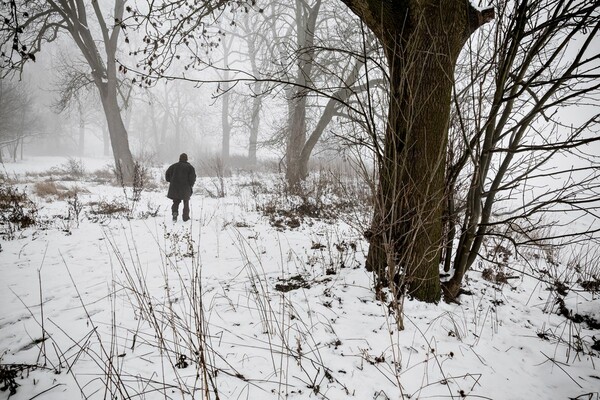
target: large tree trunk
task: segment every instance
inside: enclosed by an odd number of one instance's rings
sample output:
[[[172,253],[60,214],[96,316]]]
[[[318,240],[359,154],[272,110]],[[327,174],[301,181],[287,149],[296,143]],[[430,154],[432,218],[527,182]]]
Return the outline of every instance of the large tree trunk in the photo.
[[[100,88],[101,101],[107,120],[108,131],[110,138],[115,165],[115,169],[121,180],[126,183],[132,183],[134,175],[134,161],[130,150],[127,132],[123,122],[116,95],[116,91],[110,90],[105,86]]]
[[[115,165],[115,169],[121,181],[128,184],[134,181],[134,161],[130,150],[127,131],[123,121],[117,95],[117,87],[118,83],[116,58],[117,44],[121,29],[121,24],[107,24],[101,9],[99,3],[94,1],[92,6],[102,34],[102,40],[104,47],[105,59],[101,56],[99,48],[88,27],[86,3],[82,2],[67,3],[56,5],[55,11],[65,15],[70,22],[69,29],[72,37],[92,70],[94,82],[99,92],[106,119]],[[115,0],[112,18],[116,21],[121,21],[123,16],[125,0]]]
[[[445,157],[455,61],[465,41],[471,33],[474,9],[464,0],[413,0],[390,2],[359,0],[344,0],[347,5],[368,25],[383,44],[389,65],[390,94],[384,153],[381,161],[378,191],[370,239],[371,243],[367,259],[367,268],[376,272],[381,284],[399,283],[405,284],[408,295],[427,302],[437,302],[440,297],[439,264],[442,241],[442,215],[444,200]]]
[[[299,94],[297,98],[293,100],[293,106],[291,118],[289,126],[289,134],[286,151],[286,179],[289,187],[293,190],[298,189],[300,184],[306,177],[308,171],[301,168],[301,152],[306,140],[306,104],[307,100],[305,94]]]

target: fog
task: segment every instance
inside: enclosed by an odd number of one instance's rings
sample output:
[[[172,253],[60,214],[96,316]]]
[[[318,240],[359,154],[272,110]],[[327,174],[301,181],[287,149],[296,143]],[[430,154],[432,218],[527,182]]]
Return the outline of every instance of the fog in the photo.
[[[112,158],[112,153],[105,114],[94,87],[83,88],[68,105],[61,107],[61,82],[68,78],[63,75],[65,63],[81,63],[81,58],[69,37],[62,36],[57,42],[48,44],[33,62],[26,63],[22,71],[4,78],[1,84],[5,93],[7,87],[14,86],[21,89],[26,97],[26,107],[17,110],[19,117],[27,119],[16,153],[17,157],[13,159],[13,145],[7,142],[12,139],[11,133],[3,130],[5,138],[0,149],[4,161],[17,161],[30,156],[50,156]],[[221,124],[222,104],[217,83],[197,85],[192,82],[162,80],[150,87],[130,87],[126,105],[122,105],[122,111],[132,151],[136,158],[154,162],[168,162],[184,151],[199,157],[213,156],[221,153],[222,129]],[[248,144],[242,126],[234,128],[231,150],[233,154],[246,155]]]
[[[406,153],[422,155],[400,162],[386,153],[398,138],[404,147],[427,146],[426,139],[410,141],[411,135],[396,127],[394,141],[385,135],[396,114],[388,111],[407,103],[410,110],[396,111],[406,119],[421,114],[421,125],[437,117],[418,102],[429,102],[428,93],[410,105],[411,94],[400,101],[390,84],[393,66],[381,40],[361,25],[361,19],[343,4],[299,1],[294,3],[228,3],[214,8],[177,3],[180,8],[149,7],[148,2],[117,3],[81,4],[78,13],[67,10],[53,16],[73,29],[43,30],[52,24],[28,24],[20,34],[19,18],[29,18],[28,3],[16,14],[6,14],[4,24],[17,24],[4,35],[2,58],[0,156],[3,162],[17,162],[34,156],[92,157],[114,163],[131,176],[134,162],[167,165],[185,151],[194,163],[218,165],[227,169],[255,169],[262,161],[284,176],[290,187],[296,187],[311,173],[324,166],[341,165],[369,182],[375,193],[381,165],[409,169],[424,157],[421,150]],[[550,3],[528,9],[533,21],[530,31],[511,31],[518,7],[498,8],[498,15],[484,20],[458,55],[453,79],[443,81],[453,90],[449,120],[433,142],[447,144],[423,166],[431,169],[420,185],[425,188],[431,175],[439,178],[447,193],[453,193],[458,227],[481,226],[481,232],[494,230],[477,209],[486,204],[486,218],[529,232],[539,224],[538,213],[548,219],[545,225],[568,225],[585,213],[586,232],[596,231],[600,143],[598,129],[600,42],[594,22],[598,5]],[[514,58],[505,56],[517,34],[521,34]],[[561,25],[546,23],[555,8]],[[445,165],[443,175],[435,172],[436,165]],[[44,32],[44,39],[36,42],[36,32]],[[419,76],[415,87],[429,80]],[[503,61],[507,72],[498,68]]]
[[[459,1],[298,0],[287,2],[250,1],[128,0],[99,1],[9,0],[0,5],[0,239],[0,271],[10,290],[0,292],[6,309],[0,309],[0,372],[11,397],[17,390],[16,376],[34,381],[18,393],[22,398],[129,397],[129,392],[149,397],[216,398],[311,396],[330,398],[536,398],[598,398],[596,364],[599,350],[600,230],[600,2],[558,0],[465,2]],[[45,329],[50,322],[62,331],[53,336]],[[88,297],[70,294],[71,283]]]
[[[147,70],[148,59],[143,25],[121,30],[115,55],[117,63],[117,101],[131,152],[136,160],[165,163],[177,158],[179,153],[186,152],[195,160],[222,158],[227,160],[231,157],[240,164],[255,165],[255,159],[279,162],[285,156],[287,115],[295,95],[286,84],[294,80],[295,61],[300,57],[295,43],[300,36],[286,28],[291,16],[269,22],[273,42],[269,43],[260,38],[261,32],[251,32],[253,24],[273,18],[275,14],[265,17],[262,10],[255,8],[249,12],[240,10],[222,16],[209,27],[204,39],[206,46],[196,52],[180,47],[163,51],[172,57],[159,69]],[[10,71],[8,66],[3,67],[2,87],[4,92],[13,87],[19,88],[25,104],[13,113],[14,128],[2,130],[3,139],[0,143],[1,160],[15,162],[30,156],[97,157],[110,159],[113,155],[107,120],[115,120],[103,108],[98,89],[94,84],[94,68],[68,32],[62,31],[55,40],[43,44],[32,58]],[[329,124],[314,150],[315,158],[327,159],[332,150],[335,155],[347,144],[335,138],[346,128]],[[104,68],[108,66],[100,27],[91,7],[87,10],[89,26]],[[319,120],[318,109],[328,100],[315,96],[308,105],[318,111],[307,114],[306,129],[309,134]],[[104,16],[112,16],[114,11],[108,3],[102,3]],[[323,93],[329,91],[327,78],[314,78],[321,80]],[[196,58],[200,61],[191,65],[188,61]],[[345,59],[338,62],[343,71]],[[281,54],[274,54],[273,43]],[[134,25],[130,15],[128,24]]]

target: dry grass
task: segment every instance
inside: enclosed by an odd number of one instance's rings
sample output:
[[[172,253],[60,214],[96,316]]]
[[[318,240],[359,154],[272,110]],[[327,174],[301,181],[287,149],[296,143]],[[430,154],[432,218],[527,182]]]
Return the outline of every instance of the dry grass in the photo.
[[[345,175],[335,170],[326,170],[322,169],[313,173],[295,190],[291,191],[285,180],[281,179],[272,187],[267,187],[261,182],[254,180],[245,186],[250,187],[250,192],[257,210],[269,218],[271,225],[281,230],[298,228],[305,222],[311,223],[311,219],[333,222],[340,219],[347,223],[364,231],[370,214],[366,213],[373,201],[371,190],[357,175]]]
[[[104,168],[98,169],[90,173],[89,180],[96,183],[103,184],[117,185],[116,177],[113,170],[111,166],[105,166]]]
[[[103,215],[124,214],[129,212],[129,209],[126,204],[116,200],[112,201],[107,201],[104,200],[96,202],[91,202],[88,204],[91,208],[90,214],[95,215]]]
[[[34,193],[38,196],[47,200],[64,200],[75,196],[82,193],[90,193],[87,189],[77,186],[68,187],[60,183],[57,183],[53,181],[44,181],[35,183],[34,188]]]

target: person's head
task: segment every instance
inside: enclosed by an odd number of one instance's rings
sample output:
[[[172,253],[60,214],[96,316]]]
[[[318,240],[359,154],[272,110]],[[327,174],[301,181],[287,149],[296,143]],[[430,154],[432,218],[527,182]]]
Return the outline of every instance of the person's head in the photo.
[[[188,161],[188,157],[186,153],[182,153],[179,157],[179,161],[182,162],[186,162]]]

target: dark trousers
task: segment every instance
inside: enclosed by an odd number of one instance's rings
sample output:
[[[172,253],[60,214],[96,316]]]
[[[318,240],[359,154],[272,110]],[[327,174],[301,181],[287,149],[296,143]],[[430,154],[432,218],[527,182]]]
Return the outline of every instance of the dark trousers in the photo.
[[[189,206],[189,200],[183,200],[183,212],[182,217],[184,222],[190,219],[189,214],[190,211]],[[171,208],[173,216],[176,217],[178,214],[179,210],[179,206],[182,200],[177,199],[173,199],[173,204]]]

